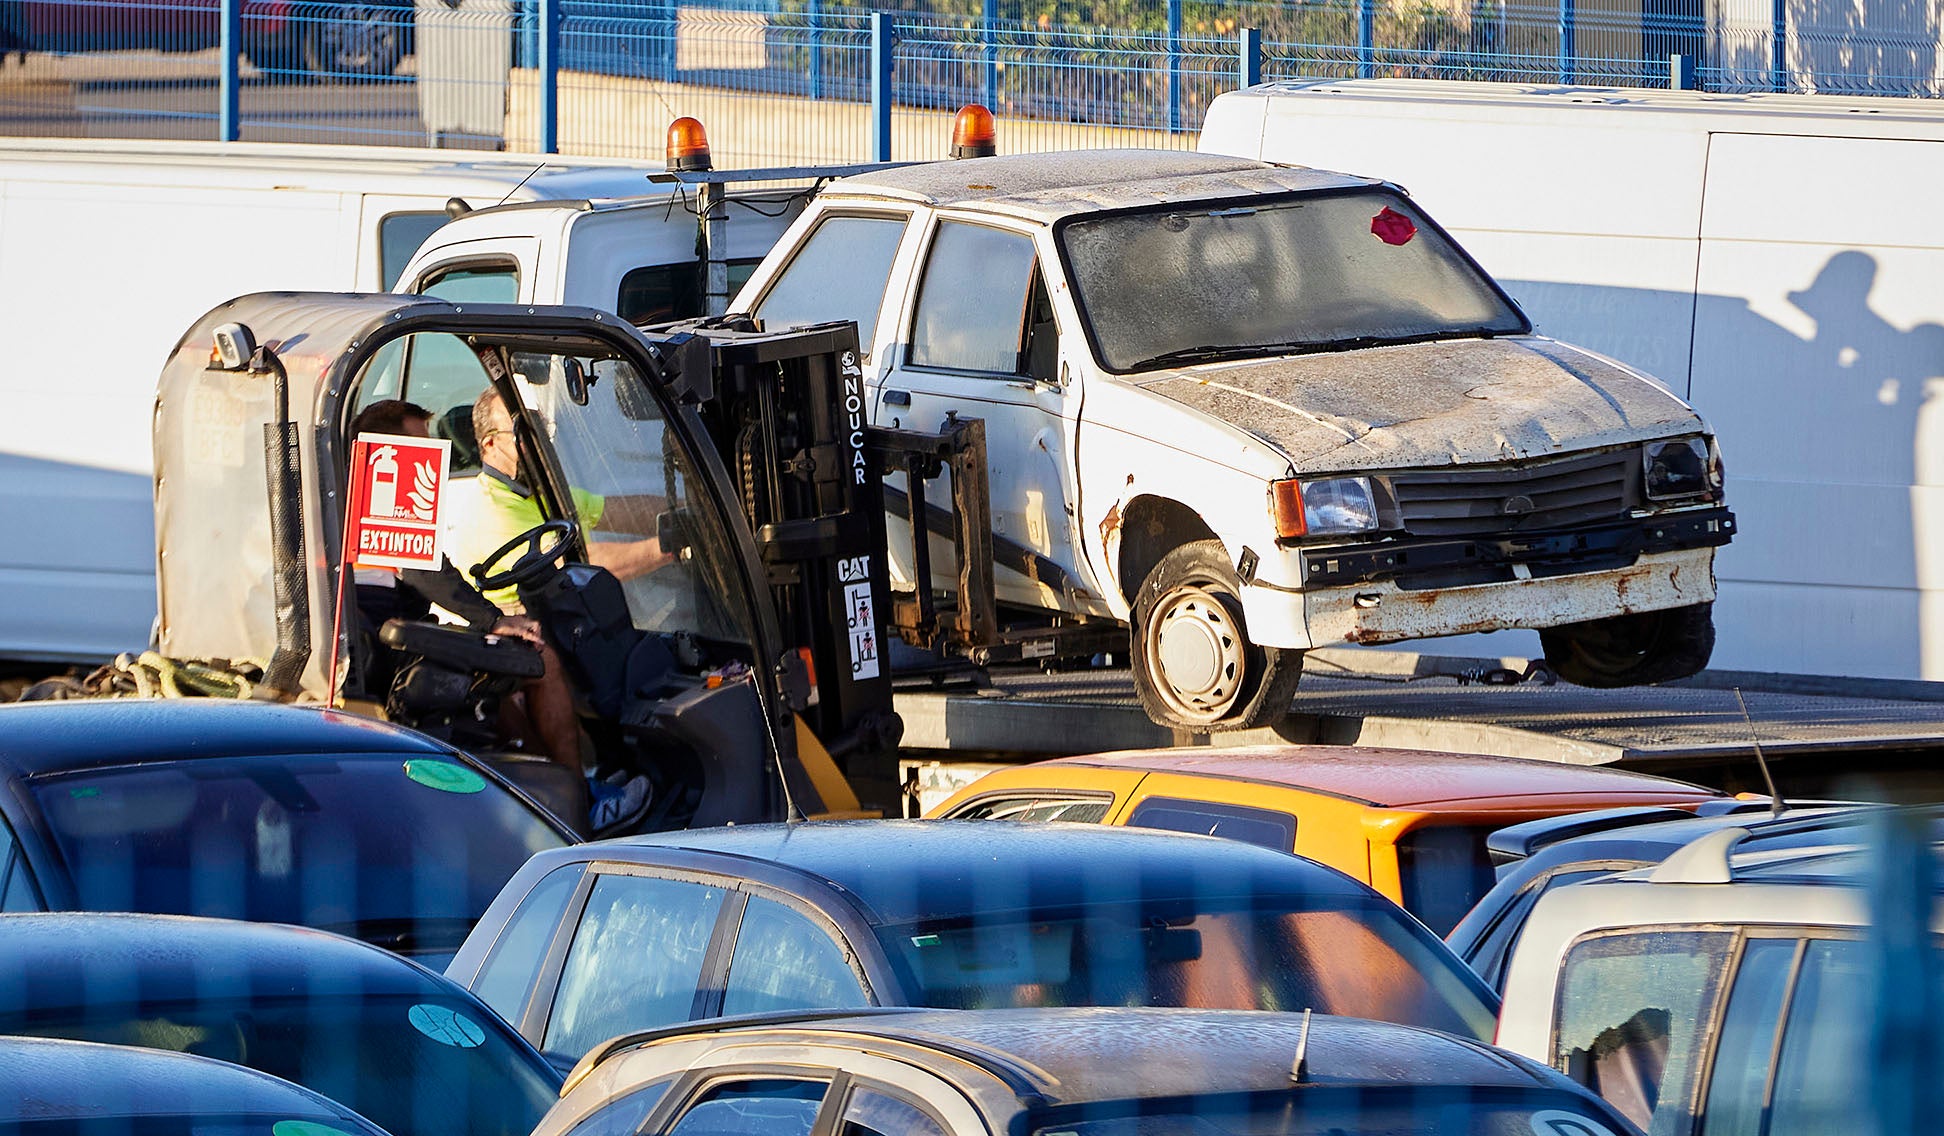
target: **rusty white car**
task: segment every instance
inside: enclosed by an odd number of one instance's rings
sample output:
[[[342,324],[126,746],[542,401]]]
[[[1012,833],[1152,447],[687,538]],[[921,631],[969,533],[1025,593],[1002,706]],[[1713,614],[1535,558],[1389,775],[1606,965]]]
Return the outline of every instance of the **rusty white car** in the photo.
[[[1508,295],[1399,188],[1373,179],[1213,155],[1126,150],[979,158],[870,172],[828,185],[756,270],[730,309],[773,324],[850,318],[859,325],[872,424],[934,431],[955,418],[985,420],[998,602],[1005,607],[1128,624],[1135,683],[1150,717],[1198,731],[1258,724],[1286,713],[1305,649],[1340,643],[1376,644],[1507,628],[1540,628],[1546,656],[1560,676],[1585,685],[1623,686],[1681,678],[1705,666],[1712,648],[1713,552],[1734,533],[1713,435],[1690,407],[1645,374],[1538,334]]]

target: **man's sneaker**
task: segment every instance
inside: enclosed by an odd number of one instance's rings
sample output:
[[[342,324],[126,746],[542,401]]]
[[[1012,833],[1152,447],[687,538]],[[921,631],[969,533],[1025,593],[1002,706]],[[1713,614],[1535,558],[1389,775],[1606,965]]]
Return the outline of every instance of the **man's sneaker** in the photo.
[[[605,780],[589,781],[592,799],[589,817],[590,827],[596,835],[633,823],[647,813],[652,797],[652,788],[647,776],[616,774]]]

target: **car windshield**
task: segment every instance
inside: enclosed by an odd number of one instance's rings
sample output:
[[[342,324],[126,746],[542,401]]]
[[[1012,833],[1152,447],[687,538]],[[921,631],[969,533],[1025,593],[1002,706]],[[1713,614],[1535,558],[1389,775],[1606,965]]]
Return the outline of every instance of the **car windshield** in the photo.
[[[455,759],[372,754],[223,758],[129,766],[36,778],[30,784],[84,910],[200,915],[305,925],[346,933],[442,966],[505,882],[531,854],[565,844],[563,837],[523,800]]]
[[[1068,222],[1057,231],[1077,298],[1103,367],[1121,373],[1200,362],[1453,337],[1524,332],[1528,325],[1485,276],[1406,199],[1393,191],[1373,189],[1109,214]]]
[[[559,1078],[544,1062],[511,1039],[504,1025],[482,1008],[428,991],[419,995],[374,996],[313,982],[309,996],[163,1000],[132,1005],[117,1001],[78,1006],[0,1011],[0,1032],[188,1052],[255,1068],[309,1088],[357,1112],[395,1136],[527,1136],[554,1101]],[[290,984],[301,988],[305,975],[293,972]]]
[[[1413,1086],[1408,1089],[1337,1087],[1314,1085],[1277,1092],[1086,1103],[1047,1110],[1033,1120],[1035,1136],[1334,1136],[1350,1132],[1400,1136],[1618,1136],[1618,1128],[1580,1099],[1562,1092],[1474,1088],[1466,1086]]]
[[[1004,911],[880,926],[877,935],[908,976],[914,1004],[943,1008],[988,1008],[1038,1006],[1151,1006],[1292,1011],[1302,1010],[1419,1025],[1476,1038],[1490,1038],[1496,1014],[1454,957],[1392,906],[1376,904],[1319,908],[1300,897],[1271,896],[1091,905],[1081,908]]]

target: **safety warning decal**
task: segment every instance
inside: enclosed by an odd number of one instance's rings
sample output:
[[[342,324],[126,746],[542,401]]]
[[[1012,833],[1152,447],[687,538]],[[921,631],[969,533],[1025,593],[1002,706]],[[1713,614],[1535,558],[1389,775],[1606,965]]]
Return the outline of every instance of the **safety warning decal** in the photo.
[[[347,547],[351,561],[358,566],[437,570],[441,557],[441,516],[450,458],[449,441],[379,434],[362,434],[352,445]]]
[[[852,679],[857,680],[876,678],[880,672],[878,636],[870,585],[870,557],[866,555],[838,560],[838,574],[843,593],[847,621]]]

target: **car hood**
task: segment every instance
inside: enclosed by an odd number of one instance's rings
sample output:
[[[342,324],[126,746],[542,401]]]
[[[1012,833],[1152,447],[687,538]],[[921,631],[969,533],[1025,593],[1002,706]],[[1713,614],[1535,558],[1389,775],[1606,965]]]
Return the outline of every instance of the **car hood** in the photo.
[[[1278,448],[1299,474],[1510,461],[1648,440],[1703,427],[1688,405],[1638,373],[1595,355],[1541,336],[1430,342],[1202,366],[1136,378],[1135,384],[1156,395],[1215,417]]]

